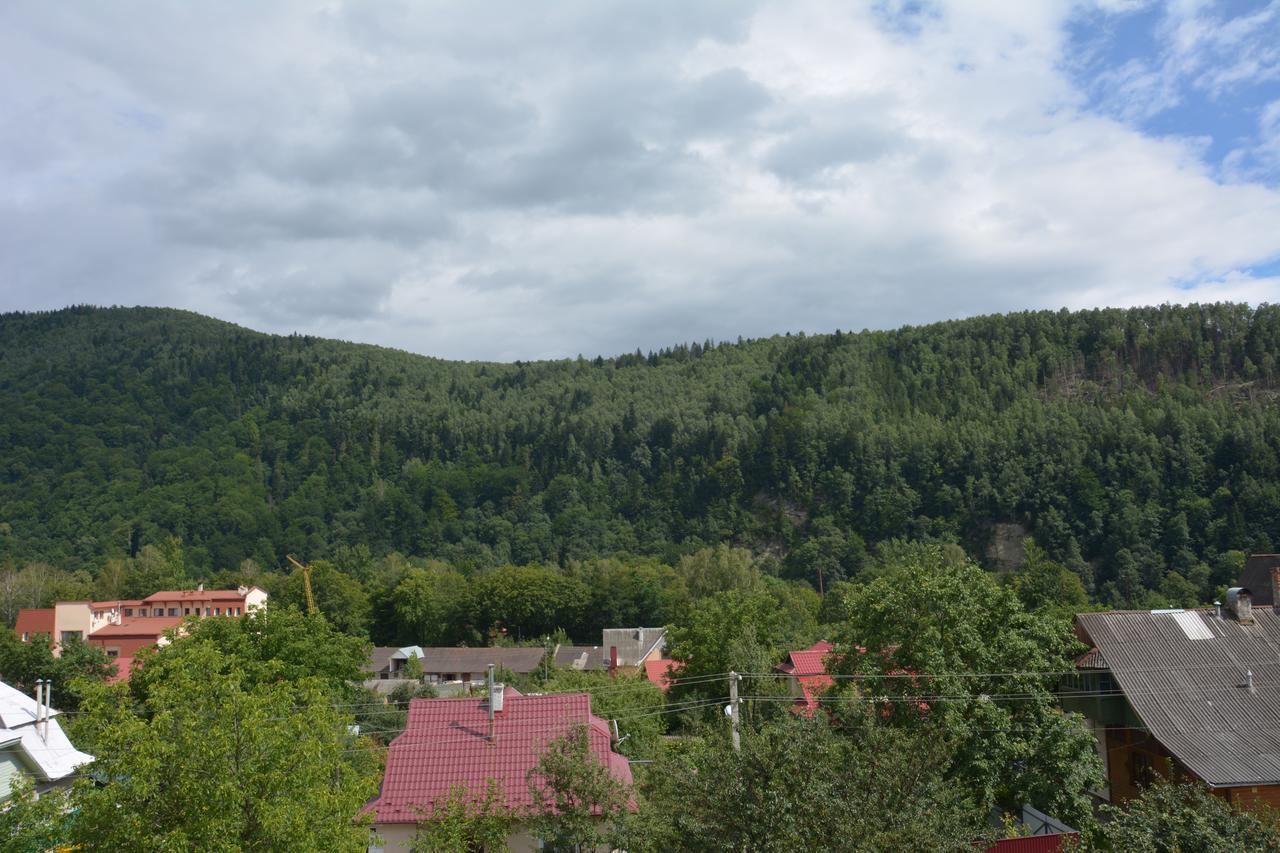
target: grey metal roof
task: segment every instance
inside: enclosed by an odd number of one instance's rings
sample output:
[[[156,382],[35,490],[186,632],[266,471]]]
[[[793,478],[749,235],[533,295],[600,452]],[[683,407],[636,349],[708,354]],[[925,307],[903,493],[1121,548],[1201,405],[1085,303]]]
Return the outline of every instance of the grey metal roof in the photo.
[[[545,650],[539,647],[424,647],[423,652],[423,671],[429,674],[441,674],[484,673],[489,663],[504,667],[518,674],[526,674],[533,671],[540,665]]]
[[[618,665],[623,666],[638,666],[644,658],[656,648],[660,649],[665,647],[665,628],[658,627],[614,628],[604,629],[602,633],[602,647],[605,651],[606,659],[610,654],[610,649],[616,646],[618,654]]]
[[[600,670],[606,668],[605,650],[598,646],[583,646],[561,645],[555,649],[554,662],[555,666],[583,670]]]
[[[362,669],[367,672],[376,672],[387,671],[389,668],[389,662],[393,654],[399,650],[399,647],[374,647],[372,650],[370,660]]]
[[[1280,783],[1280,618],[1272,609],[1254,608],[1254,624],[1244,626],[1229,616],[1218,618],[1214,610],[1164,611],[1123,611],[1079,614],[1076,620],[1109,665],[1113,677],[1132,708],[1152,735],[1188,769],[1215,788]],[[1252,671],[1253,690],[1241,687],[1246,671]]]

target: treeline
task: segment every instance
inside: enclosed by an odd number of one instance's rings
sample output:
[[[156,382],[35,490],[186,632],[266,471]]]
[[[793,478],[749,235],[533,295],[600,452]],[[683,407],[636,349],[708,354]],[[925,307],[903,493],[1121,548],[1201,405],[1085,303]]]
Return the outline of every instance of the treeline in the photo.
[[[1280,546],[1280,408],[1277,404],[1280,306],[1210,305],[992,316],[886,332],[779,337],[733,344],[706,343],[620,357],[509,364],[447,362],[379,348],[309,338],[262,335],[193,314],[159,309],[76,309],[0,317],[0,553],[12,573],[37,560],[96,580],[107,567],[179,538],[190,578],[236,569],[247,559],[270,571],[284,565],[284,554],[335,561],[352,551],[438,560],[468,579],[507,565],[568,566],[621,554],[670,566],[699,550],[726,541],[763,556],[765,573],[822,587],[858,575],[884,541],[899,539],[958,543],[974,555],[987,555],[997,529],[1027,530],[1051,559],[1069,567],[1096,601],[1125,606],[1175,594],[1209,598],[1241,552]]]

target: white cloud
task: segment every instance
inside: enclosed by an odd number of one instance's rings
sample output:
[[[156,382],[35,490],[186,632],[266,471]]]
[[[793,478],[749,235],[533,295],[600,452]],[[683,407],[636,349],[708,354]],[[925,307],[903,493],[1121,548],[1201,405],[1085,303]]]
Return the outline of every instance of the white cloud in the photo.
[[[1203,161],[1196,141],[1153,140],[1127,124],[1122,109],[1095,115],[1065,69],[1071,3],[847,4],[824,2],[611,4],[585,1],[545,7],[308,4],[240,8],[190,3],[169,7],[21,4],[0,11],[0,73],[23,82],[0,95],[0,308],[52,307],[69,302],[168,304],[202,310],[265,330],[301,330],[457,357],[515,358],[620,352],[710,337],[885,326],[1007,309],[1238,298],[1258,301],[1280,297],[1276,281],[1241,272],[1280,254],[1280,193],[1248,175],[1224,184]],[[1223,45],[1255,44],[1261,23],[1218,34],[1191,8],[1167,32],[1203,85],[1232,85]],[[1158,91],[1163,72],[1137,65],[1114,72],[1116,92],[1137,102]]]

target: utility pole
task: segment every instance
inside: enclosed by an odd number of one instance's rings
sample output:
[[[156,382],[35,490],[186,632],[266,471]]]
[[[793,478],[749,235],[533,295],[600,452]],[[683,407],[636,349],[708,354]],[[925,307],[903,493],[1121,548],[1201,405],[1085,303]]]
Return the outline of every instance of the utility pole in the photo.
[[[740,752],[739,716],[739,704],[738,683],[741,677],[732,670],[729,674],[730,706],[730,712],[732,732],[732,745],[735,752]]]

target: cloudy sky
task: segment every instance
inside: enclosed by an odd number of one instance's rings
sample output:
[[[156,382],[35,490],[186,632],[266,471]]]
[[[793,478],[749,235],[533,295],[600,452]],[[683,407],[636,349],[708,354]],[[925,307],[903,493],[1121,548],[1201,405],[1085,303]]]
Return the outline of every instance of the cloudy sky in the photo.
[[[266,331],[303,331],[448,357],[506,359],[610,353],[711,338],[885,327],[1005,310],[1223,300],[1280,301],[1280,2],[1145,2],[1141,0],[916,2],[694,2],[212,2],[7,0],[0,8],[0,311],[54,308],[79,303],[186,307]]]

